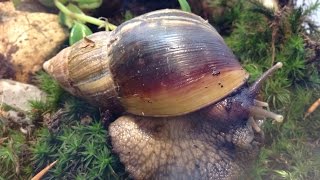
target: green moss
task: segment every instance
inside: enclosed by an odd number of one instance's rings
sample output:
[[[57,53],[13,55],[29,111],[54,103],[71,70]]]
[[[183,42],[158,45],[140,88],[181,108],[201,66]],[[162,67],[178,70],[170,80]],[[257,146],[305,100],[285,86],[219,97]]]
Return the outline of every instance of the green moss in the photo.
[[[264,99],[268,101],[272,109],[285,116],[285,121],[281,124],[273,124],[267,121],[264,126],[264,130],[266,133],[266,145],[262,150],[252,172],[251,179],[316,179],[319,177],[320,161],[320,145],[315,145],[320,135],[319,129],[320,121],[320,113],[317,109],[312,115],[304,121],[303,116],[306,110],[314,101],[320,97],[320,93],[319,82],[320,78],[319,71],[319,62],[307,63],[310,49],[305,46],[304,35],[307,34],[305,29],[302,25],[304,19],[306,15],[310,15],[310,12],[320,6],[319,2],[303,12],[302,8],[297,8],[287,7],[287,10],[283,10],[277,21],[274,13],[257,3],[251,3],[240,1],[236,2],[241,3],[242,11],[238,18],[233,19],[234,28],[232,30],[230,36],[226,37],[226,42],[240,59],[245,68],[251,73],[251,82],[259,76],[271,66],[272,58],[272,40],[273,30],[271,24],[277,26],[276,36],[274,44],[275,50],[275,62],[280,61],[284,64],[283,68],[267,81],[262,91]],[[233,8],[241,7],[238,5]]]
[[[39,88],[47,94],[46,100],[44,101],[39,101],[33,100],[35,101],[30,101],[30,105],[32,109],[29,114],[35,121],[41,120],[44,114],[56,111],[61,105],[63,96],[67,96],[64,94],[66,94],[56,81],[46,73],[42,71],[36,75],[36,81]]]
[[[40,88],[45,91],[48,95],[46,102],[31,102],[33,109],[32,114],[34,118],[38,118],[39,124],[46,123],[48,127],[38,129],[34,136],[38,139],[32,149],[32,158],[34,173],[38,172],[52,162],[58,160],[54,167],[49,172],[44,179],[83,179],[84,177],[87,179],[120,179],[125,177],[124,171],[117,158],[112,154],[107,132],[100,121],[100,113],[98,109],[90,105],[86,102],[75,97],[63,91],[57,83],[45,73],[40,73],[37,77]],[[43,119],[44,114],[49,115]],[[88,121],[84,121],[85,117]]]
[[[58,160],[57,164],[49,172],[44,179],[60,178],[69,179],[83,179],[84,177],[87,179],[120,179],[124,177],[124,170],[118,163],[117,158],[111,153],[111,149],[109,145],[107,132],[100,122],[95,121],[87,125],[83,125],[76,121],[68,125],[63,125],[61,130],[55,134],[50,133],[48,130],[44,129],[39,133],[39,138],[37,143],[33,150],[35,170],[37,172],[53,161]]]
[[[30,159],[27,157],[31,154],[28,148],[28,137],[20,132],[12,129],[8,127],[2,122],[0,118],[0,143],[0,158],[0,179],[28,179],[30,175]]]

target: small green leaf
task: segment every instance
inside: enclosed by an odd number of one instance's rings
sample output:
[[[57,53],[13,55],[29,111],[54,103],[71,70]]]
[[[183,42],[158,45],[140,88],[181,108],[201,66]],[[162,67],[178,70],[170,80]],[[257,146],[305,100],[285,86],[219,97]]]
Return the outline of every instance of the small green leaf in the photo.
[[[187,1],[188,0],[178,0],[181,8],[181,10],[188,12],[191,12],[191,9]]]
[[[74,2],[78,2],[77,3],[79,7],[79,8],[84,9],[95,9],[101,6],[101,5],[103,1],[101,0],[73,0]]]
[[[61,23],[65,25],[69,28],[73,27],[73,25],[75,21],[75,20],[71,18],[72,17],[66,15],[62,12],[60,10],[59,14],[59,18]],[[70,3],[65,7],[67,8],[72,12],[78,14],[84,14],[80,8],[79,10],[79,7],[75,5]]]
[[[92,34],[92,32],[86,25],[79,22],[75,22],[71,30],[69,40],[69,44],[72,45],[86,36]]]

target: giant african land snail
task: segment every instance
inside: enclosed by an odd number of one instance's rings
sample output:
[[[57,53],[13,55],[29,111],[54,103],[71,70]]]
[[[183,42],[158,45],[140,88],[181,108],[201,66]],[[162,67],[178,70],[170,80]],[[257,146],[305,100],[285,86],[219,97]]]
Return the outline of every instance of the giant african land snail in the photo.
[[[159,10],[142,15],[124,23],[112,32],[102,32],[96,33],[65,49],[56,56],[44,64],[44,69],[56,79],[69,92],[105,109],[124,112],[117,120],[110,125],[109,130],[114,150],[118,153],[128,172],[136,179],[222,179],[238,177],[236,172],[241,172],[244,164],[257,154],[261,140],[260,128],[255,119],[268,117],[282,122],[283,117],[262,108],[266,103],[254,100],[264,80],[283,64],[278,63],[270,69],[249,88],[247,84],[248,74],[241,66],[229,48],[225,44],[222,38],[213,27],[199,16],[178,10]]]

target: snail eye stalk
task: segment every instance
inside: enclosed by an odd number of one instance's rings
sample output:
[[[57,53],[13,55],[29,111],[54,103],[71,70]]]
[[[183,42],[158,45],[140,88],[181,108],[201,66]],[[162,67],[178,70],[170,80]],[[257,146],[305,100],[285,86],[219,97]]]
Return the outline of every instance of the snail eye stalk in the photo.
[[[259,91],[260,90],[262,85],[268,77],[272,75],[276,70],[280,69],[283,65],[283,63],[282,62],[278,62],[264,73],[263,73],[261,77],[255,81],[253,85],[251,86],[249,90],[252,95],[252,96],[256,96],[256,95]]]

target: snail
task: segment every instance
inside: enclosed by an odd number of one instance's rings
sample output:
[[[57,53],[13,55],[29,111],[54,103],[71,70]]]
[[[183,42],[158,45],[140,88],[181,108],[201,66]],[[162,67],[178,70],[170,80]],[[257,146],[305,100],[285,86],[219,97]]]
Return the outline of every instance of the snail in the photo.
[[[260,119],[271,118],[279,122],[283,120],[282,116],[266,110],[267,103],[259,101],[255,99],[264,81],[283,64],[278,62],[250,86],[247,82],[249,75],[242,67],[217,31],[207,22],[199,16],[178,10],[166,9],[148,13],[132,19],[120,25],[113,32],[98,32],[87,37],[62,51],[43,65],[45,70],[58,81],[63,88],[72,94],[83,98],[95,105],[121,114],[109,127],[109,132],[114,150],[132,177],[136,179],[232,179],[237,178],[257,155],[263,140]]]

